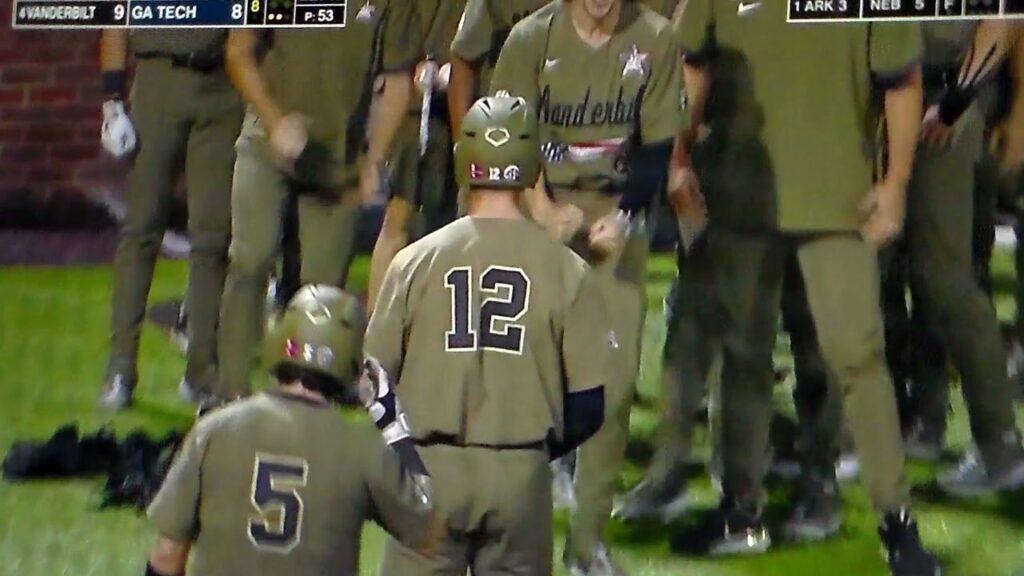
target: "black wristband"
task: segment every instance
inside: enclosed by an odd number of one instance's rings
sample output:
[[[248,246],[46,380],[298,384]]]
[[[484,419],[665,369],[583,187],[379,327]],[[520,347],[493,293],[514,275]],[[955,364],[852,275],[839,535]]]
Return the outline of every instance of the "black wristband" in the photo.
[[[114,70],[112,71],[106,71],[102,73],[102,78],[103,92],[106,97],[110,99],[124,99],[126,88],[126,74],[124,70]]]
[[[939,117],[946,126],[953,126],[966,110],[970,107],[974,100],[976,94],[973,89],[966,89],[959,86],[954,86],[949,88],[939,101],[938,108]]]

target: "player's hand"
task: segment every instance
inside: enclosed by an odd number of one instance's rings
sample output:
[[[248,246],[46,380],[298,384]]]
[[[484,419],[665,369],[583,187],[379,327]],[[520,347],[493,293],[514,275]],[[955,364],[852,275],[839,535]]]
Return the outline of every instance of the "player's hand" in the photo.
[[[380,430],[384,433],[385,439],[389,444],[408,436],[408,430],[405,424],[399,401],[391,385],[389,376],[385,370],[375,358],[368,356],[364,359],[358,387],[358,394],[361,401]]]
[[[905,185],[891,180],[885,180],[878,182],[861,204],[862,224],[860,230],[862,237],[877,248],[883,247],[895,239],[901,232],[904,221],[906,208],[905,201]]]
[[[135,128],[125,110],[124,103],[120,100],[109,100],[102,105],[103,121],[101,132],[101,143],[104,149],[115,158],[120,158],[134,151],[137,145],[137,136]]]
[[[671,166],[669,173],[669,181],[667,195],[668,202],[673,209],[680,224],[680,230],[684,237],[680,239],[687,250],[694,240],[707,228],[707,206],[696,175],[691,166]]]
[[[446,63],[440,67],[438,74],[436,87],[439,91],[446,92],[450,83],[451,69],[450,63]]]
[[[301,114],[289,114],[280,119],[275,125],[270,127],[270,136],[269,140],[272,148],[290,170],[295,161],[302,153],[308,142],[307,120]]]
[[[624,213],[619,210],[615,209],[595,222],[589,229],[589,244],[592,251],[596,253],[599,257],[606,258],[620,252],[624,246],[628,225],[628,219]]]
[[[439,78],[439,68],[436,62],[432,60],[426,60],[417,64],[415,75],[415,82],[418,92],[421,96],[426,93],[435,90],[439,88],[438,82]]]
[[[955,142],[959,134],[959,127],[962,126],[962,120],[951,126],[944,123],[939,115],[939,109],[938,105],[933,105],[927,109],[922,121],[920,132],[921,140],[934,149],[938,150],[942,150],[947,148]]]

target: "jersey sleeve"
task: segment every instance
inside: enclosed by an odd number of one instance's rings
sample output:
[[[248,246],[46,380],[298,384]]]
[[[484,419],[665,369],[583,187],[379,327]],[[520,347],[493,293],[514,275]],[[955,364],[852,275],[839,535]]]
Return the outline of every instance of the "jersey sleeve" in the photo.
[[[569,308],[564,323],[561,347],[568,393],[579,392],[607,384],[607,377],[613,349],[617,345],[616,336],[610,325],[604,296],[596,278],[592,272],[586,271]]]
[[[494,70],[488,94],[494,95],[500,92],[506,92],[511,96],[524,98],[536,113],[539,91],[537,73],[538,67],[536,49],[536,43],[531,42],[531,19],[520,22],[514,26],[503,47]]]
[[[656,52],[651,55],[651,72],[649,82],[645,90],[640,112],[640,131],[641,141],[644,145],[670,140],[676,136],[683,125],[682,85],[679,65],[680,55],[677,44],[667,28],[661,32]]]
[[[384,21],[381,73],[397,72],[413,68],[419,59],[421,43],[410,40],[421,38],[419,17],[412,0],[393,0]]]
[[[923,52],[923,41],[921,25],[917,23],[872,22],[868,25],[869,53],[869,64],[874,78],[884,81],[902,78],[913,67],[920,63]]]
[[[459,23],[456,33],[451,45],[451,54],[467,62],[479,62],[491,49],[491,44],[494,31],[494,25],[487,0],[468,0]]]
[[[430,536],[432,513],[430,508],[420,504],[414,490],[412,481],[403,467],[394,451],[387,447],[381,439],[377,438],[372,445],[370,456],[365,460],[367,464],[366,482],[370,500],[373,520],[399,541],[408,547],[415,549],[422,548]]]
[[[439,3],[433,22],[429,29],[425,42],[426,52],[435,56],[440,63],[447,62],[450,58],[450,49],[456,26],[463,12],[465,3],[463,0],[444,0]]]
[[[186,437],[160,489],[147,510],[147,515],[161,535],[178,542],[188,542],[193,540],[197,532],[200,495],[200,482],[202,462],[205,454],[206,436],[198,424]]]
[[[368,324],[364,344],[364,350],[366,354],[375,358],[387,372],[393,382],[400,382],[405,343],[405,321],[407,306],[407,287],[409,279],[406,270],[408,248],[398,253],[389,265]]]
[[[679,48],[689,63],[696,63],[709,58],[713,49],[713,33],[714,25],[713,0],[687,0],[684,7],[677,11],[677,16],[674,23],[676,40]]]

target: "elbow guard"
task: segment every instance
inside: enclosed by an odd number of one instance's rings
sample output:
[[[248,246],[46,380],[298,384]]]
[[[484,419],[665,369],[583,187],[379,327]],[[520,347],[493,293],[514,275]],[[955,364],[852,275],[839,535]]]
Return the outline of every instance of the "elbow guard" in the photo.
[[[625,186],[625,190],[619,205],[620,209],[629,214],[633,215],[648,208],[657,191],[662,188],[666,180],[673,147],[673,142],[660,142],[642,147],[630,153],[629,164],[629,175]]]
[[[559,458],[572,451],[596,433],[604,423],[605,403],[604,387],[600,386],[584,391],[567,394],[565,398],[564,415],[564,432],[562,442],[551,442],[549,453],[552,460]]]

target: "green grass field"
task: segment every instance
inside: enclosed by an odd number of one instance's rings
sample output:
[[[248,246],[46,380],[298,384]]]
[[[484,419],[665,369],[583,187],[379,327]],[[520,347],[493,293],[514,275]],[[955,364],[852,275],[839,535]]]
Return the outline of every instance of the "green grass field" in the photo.
[[[108,268],[9,268],[0,270],[0,446],[5,450],[15,439],[48,437],[58,426],[75,420],[88,432],[111,420],[93,409],[106,358],[111,279]],[[14,485],[0,481],[0,576],[126,576],[142,574],[145,552],[154,535],[142,517],[131,511],[96,511],[100,481],[71,481]],[[844,491],[845,525],[841,538],[808,548],[779,546],[766,556],[751,559],[711,560],[673,555],[670,545],[678,528],[611,526],[610,539],[617,557],[632,576],[806,576],[829,575],[870,576],[886,574],[865,492],[855,484]],[[936,499],[925,489],[914,501],[924,540],[942,556],[952,576],[1024,576],[1024,496],[995,498],[965,505]],[[188,425],[194,410],[177,399],[176,386],[184,367],[183,360],[159,330],[147,325],[142,344],[141,372],[136,407],[111,419],[121,433],[139,427],[155,432]],[[648,320],[641,388],[644,402],[634,410],[632,432],[640,454],[649,454],[654,426],[660,351],[664,333],[660,302],[673,272],[674,260],[663,256],[652,260]],[[180,297],[186,281],[186,268],[182,262],[164,262],[159,266],[151,302]],[[997,285],[1003,291],[998,302],[1001,316],[1012,316],[1013,308],[1006,294],[1013,281],[1008,256],[999,254],[996,263]],[[383,539],[376,528],[366,530],[361,574],[375,574]],[[706,477],[691,483],[696,510],[714,508],[715,496]],[[958,449],[965,443],[966,425],[962,404],[957,404],[950,445]],[[645,463],[637,456],[623,473],[627,486],[638,482]],[[911,466],[914,483],[926,484],[935,473],[932,467]],[[561,511],[556,515],[558,555],[568,516]],[[366,261],[359,261],[353,282],[359,287],[366,280]],[[772,499],[777,511],[782,509],[784,490],[775,488]],[[783,386],[777,395],[782,410],[792,412]],[[788,363],[788,356],[780,350],[780,363]],[[700,442],[706,454],[706,434]]]

